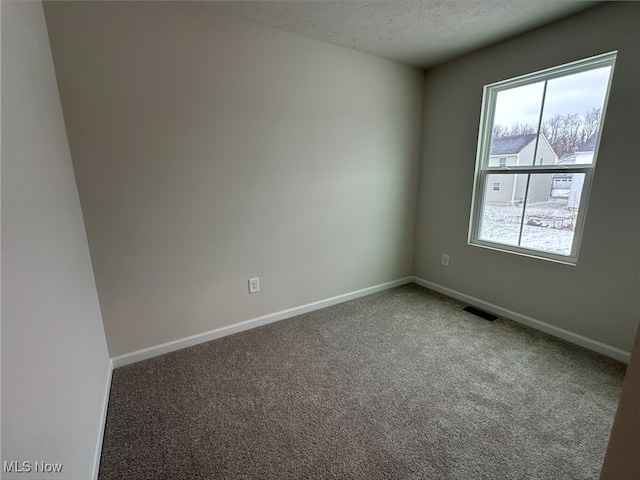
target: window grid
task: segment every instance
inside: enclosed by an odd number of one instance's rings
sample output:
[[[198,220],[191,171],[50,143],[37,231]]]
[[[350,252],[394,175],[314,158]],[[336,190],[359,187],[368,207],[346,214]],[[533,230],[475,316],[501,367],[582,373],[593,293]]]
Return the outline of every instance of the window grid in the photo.
[[[478,146],[474,187],[468,242],[473,245],[574,265],[576,264],[588,198],[590,190],[604,118],[615,60],[616,52],[606,54],[513,79],[485,86],[482,105],[480,135]],[[592,164],[544,164],[544,156],[537,157],[548,82],[554,79],[607,66],[611,67],[607,85]],[[578,213],[570,253],[566,255],[522,247],[522,239],[527,202],[532,174],[584,174],[584,180],[578,208]],[[493,167],[489,166],[489,152],[492,136],[492,131],[498,92],[534,83],[544,81],[543,92],[537,126],[532,166],[507,166],[500,157],[498,166]],[[487,175],[498,172],[504,173],[505,169],[510,173],[521,173],[527,175],[522,214],[517,245],[508,245],[480,239],[479,234],[485,202],[487,179]],[[491,190],[495,190],[495,182]],[[539,163],[535,164],[538,157]]]

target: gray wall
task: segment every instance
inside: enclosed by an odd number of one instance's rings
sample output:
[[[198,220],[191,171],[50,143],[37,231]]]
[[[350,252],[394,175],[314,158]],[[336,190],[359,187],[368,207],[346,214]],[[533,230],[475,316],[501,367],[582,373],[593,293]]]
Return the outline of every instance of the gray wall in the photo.
[[[110,353],[115,356],[412,275],[424,75],[418,69],[218,14],[196,4],[155,2],[48,2],[45,10]],[[247,278],[260,276],[261,294],[247,294]]]
[[[93,461],[100,437],[104,398],[107,393],[110,364],[64,124],[42,7],[39,2],[1,2],[2,50],[2,335],[2,428],[2,461],[30,462],[35,470],[35,462],[63,463],[62,473],[3,473],[2,478],[43,478],[88,479],[92,476]]]
[[[640,4],[633,2],[615,2],[600,6],[565,20],[482,50],[428,71],[425,82],[425,112],[416,244],[415,274],[425,280],[620,349],[630,351],[640,315],[639,300],[639,209],[640,145],[637,133],[640,129],[640,65],[638,61]],[[613,50],[619,51],[583,237],[577,266],[568,266],[466,245],[483,85]],[[451,254],[449,268],[439,265],[442,252]]]

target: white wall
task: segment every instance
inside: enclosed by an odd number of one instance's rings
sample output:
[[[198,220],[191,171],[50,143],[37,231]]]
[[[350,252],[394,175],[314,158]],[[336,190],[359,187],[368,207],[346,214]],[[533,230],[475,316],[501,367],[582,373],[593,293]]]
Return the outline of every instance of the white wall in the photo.
[[[110,352],[116,356],[411,275],[422,111],[423,73],[415,68],[225,16],[193,3],[146,2],[50,2],[44,5]],[[260,276],[261,294],[247,295],[247,278]]]
[[[39,2],[1,2],[2,55],[2,164],[1,178],[2,206],[2,461],[31,462],[31,473],[4,474],[3,478],[42,478],[89,479],[92,474],[94,455],[101,440],[101,424],[110,364],[67,140],[42,7]],[[61,474],[35,473],[35,461],[64,464]]]
[[[415,274],[430,282],[623,351],[629,353],[640,316],[639,291],[640,190],[637,185],[640,174],[640,70],[638,48],[640,44],[640,3],[612,1],[559,22],[479,51],[428,71],[426,76],[424,134],[418,211]],[[467,238],[483,85],[613,50],[619,50],[600,149],[577,266],[568,266],[467,245]],[[442,252],[450,254],[450,267],[439,265]]]

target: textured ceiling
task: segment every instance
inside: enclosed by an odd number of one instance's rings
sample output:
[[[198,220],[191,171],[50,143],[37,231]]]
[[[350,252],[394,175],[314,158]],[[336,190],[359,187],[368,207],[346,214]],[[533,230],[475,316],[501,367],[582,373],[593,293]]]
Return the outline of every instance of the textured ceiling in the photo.
[[[596,5],[601,2],[564,0],[395,0],[379,1],[357,0],[300,0],[278,1],[261,0],[257,1],[207,1],[199,4],[216,11],[290,32],[421,67],[428,67],[462,54],[564,17],[576,12]]]

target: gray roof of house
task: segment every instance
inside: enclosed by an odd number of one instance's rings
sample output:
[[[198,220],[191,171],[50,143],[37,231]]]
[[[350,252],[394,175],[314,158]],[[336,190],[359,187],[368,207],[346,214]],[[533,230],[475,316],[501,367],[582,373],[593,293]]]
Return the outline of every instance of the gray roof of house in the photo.
[[[598,132],[596,132],[590,136],[586,141],[586,142],[579,147],[576,151],[581,152],[595,151],[595,148],[597,136]]]
[[[490,156],[501,155],[516,154],[520,152],[536,138],[536,134],[525,134],[523,135],[519,135],[496,138],[492,138],[490,150]]]

